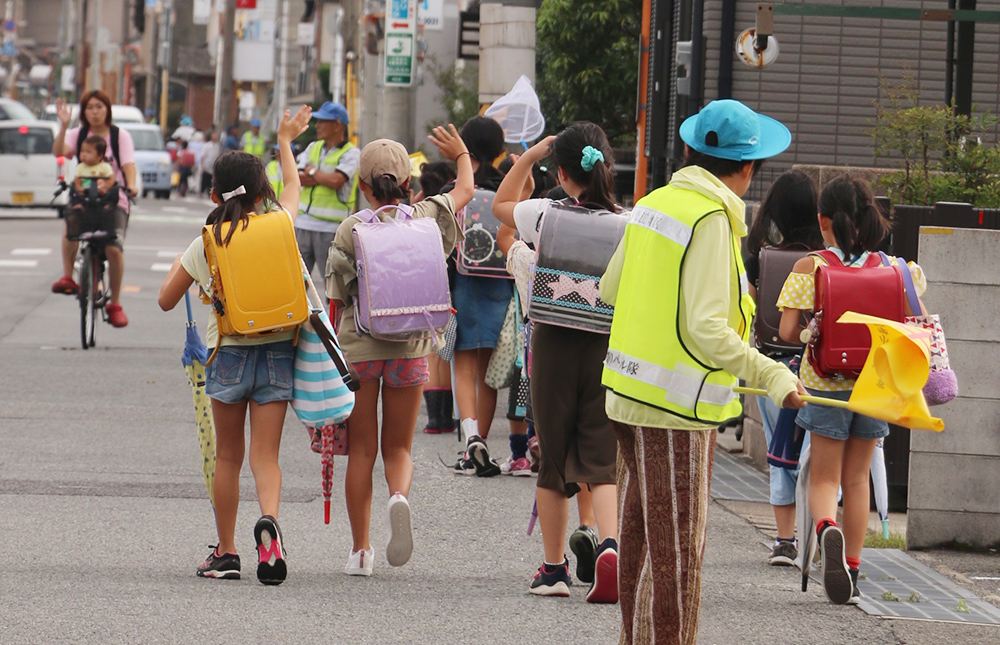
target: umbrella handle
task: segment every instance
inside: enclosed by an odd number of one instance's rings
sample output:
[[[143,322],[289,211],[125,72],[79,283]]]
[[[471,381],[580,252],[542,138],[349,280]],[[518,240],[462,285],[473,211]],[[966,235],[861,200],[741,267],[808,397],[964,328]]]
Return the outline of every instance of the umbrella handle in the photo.
[[[800,395],[800,398],[808,403],[846,409],[849,409],[849,402],[831,398],[811,395]],[[762,396],[768,396],[767,390],[738,386],[734,386],[733,391],[739,394],[755,395]]]

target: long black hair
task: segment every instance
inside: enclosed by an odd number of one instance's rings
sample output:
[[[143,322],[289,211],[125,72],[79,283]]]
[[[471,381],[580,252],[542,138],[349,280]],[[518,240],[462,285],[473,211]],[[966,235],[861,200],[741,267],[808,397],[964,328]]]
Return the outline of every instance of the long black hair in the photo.
[[[279,202],[267,178],[263,164],[257,156],[241,151],[227,151],[218,157],[214,166],[212,192],[218,196],[220,202],[207,218],[206,225],[212,225],[215,239],[218,245],[227,245],[236,229],[237,224],[241,223],[244,230],[249,222],[249,214],[255,210],[259,199],[266,212]],[[223,195],[237,190],[242,186],[246,193],[232,196],[228,199],[223,199]],[[223,240],[222,231],[224,222],[231,223],[228,232]]]
[[[439,194],[444,186],[450,182],[455,181],[457,175],[455,170],[450,163],[443,161],[438,162],[429,162],[425,163],[420,166],[421,173],[419,179],[419,184],[425,198]]]
[[[576,122],[558,134],[552,146],[552,157],[555,164],[565,172],[572,181],[584,188],[580,198],[580,202],[597,204],[612,211],[618,210],[614,195],[615,185],[613,166],[614,158],[610,144],[604,131],[596,124],[589,122]],[[602,154],[603,160],[597,159],[590,170],[584,169],[584,149],[588,147],[594,148]]]
[[[845,256],[845,263],[849,263],[866,251],[875,251],[890,230],[890,222],[878,207],[870,187],[866,181],[844,174],[828,183],[821,192],[818,203],[820,215],[832,220],[832,231],[838,246]]]
[[[478,186],[490,180],[501,177],[501,173],[493,165],[493,161],[504,152],[504,134],[503,129],[498,122],[491,118],[478,115],[468,120],[461,129],[460,134],[471,156],[480,163],[474,175],[474,183]]]
[[[772,184],[762,202],[747,238],[747,252],[756,256],[764,246],[774,246],[787,247],[795,245],[802,246],[809,250],[821,249],[823,245],[822,235],[816,218],[818,197],[818,192],[814,181],[805,173],[798,170],[790,170],[780,175]]]

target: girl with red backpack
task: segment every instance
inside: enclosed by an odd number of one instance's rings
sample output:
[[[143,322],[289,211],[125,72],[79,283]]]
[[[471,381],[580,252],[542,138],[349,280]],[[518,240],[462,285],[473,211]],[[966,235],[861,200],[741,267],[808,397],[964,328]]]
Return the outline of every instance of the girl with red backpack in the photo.
[[[838,408],[810,404],[798,412],[795,424],[811,433],[810,509],[814,518],[818,518],[816,529],[821,557],[821,572],[826,595],[835,604],[856,604],[860,595],[857,588],[861,552],[869,517],[869,470],[876,441],[889,433],[886,422]],[[869,259],[889,232],[890,223],[877,206],[870,188],[865,181],[844,175],[829,183],[820,194],[818,222],[828,253],[814,253],[796,262],[782,289],[777,305],[782,311],[779,335],[788,342],[798,342],[804,327],[802,313],[821,309],[821,303],[817,301],[815,273],[820,266],[838,263],[860,270],[875,263]],[[855,380],[840,376],[824,378],[813,363],[809,346],[804,353],[799,376],[808,393],[843,400],[849,399]],[[899,269],[910,271],[918,298],[926,290],[926,281],[920,266],[911,263]],[[838,486],[843,488],[843,529],[836,522]],[[898,259],[890,258],[895,267]]]

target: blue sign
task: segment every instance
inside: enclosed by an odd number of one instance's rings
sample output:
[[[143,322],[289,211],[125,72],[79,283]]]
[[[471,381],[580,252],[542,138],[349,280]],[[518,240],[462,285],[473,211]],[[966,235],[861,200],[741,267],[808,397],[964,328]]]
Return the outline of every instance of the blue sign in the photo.
[[[17,50],[12,39],[4,42],[0,48],[0,56],[4,56],[11,57],[17,55]]]
[[[14,32],[16,29],[16,24],[14,20],[8,20],[4,22],[4,30],[7,32]]]
[[[391,0],[391,9],[390,16],[392,20],[407,20],[409,17],[409,0]]]

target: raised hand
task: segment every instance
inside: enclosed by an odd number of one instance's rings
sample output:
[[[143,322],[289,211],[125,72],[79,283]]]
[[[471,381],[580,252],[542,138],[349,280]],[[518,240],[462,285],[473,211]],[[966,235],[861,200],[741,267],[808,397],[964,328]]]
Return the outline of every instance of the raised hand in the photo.
[[[449,124],[447,129],[443,126],[438,126],[434,128],[432,134],[427,137],[439,150],[444,157],[455,162],[460,154],[468,153],[467,147],[453,124]]]
[[[59,97],[56,101],[56,109],[58,118],[64,128],[68,127],[72,117],[71,111],[65,99]]]
[[[290,110],[286,110],[277,129],[277,135],[279,142],[290,142],[307,130],[312,110],[309,105],[301,105],[293,116]]]

